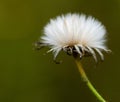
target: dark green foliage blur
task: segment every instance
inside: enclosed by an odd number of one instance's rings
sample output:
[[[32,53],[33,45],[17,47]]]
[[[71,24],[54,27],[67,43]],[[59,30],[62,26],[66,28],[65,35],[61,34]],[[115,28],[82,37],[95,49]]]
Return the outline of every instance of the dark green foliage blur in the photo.
[[[109,102],[120,102],[120,59],[119,61],[120,53],[120,0],[0,0],[0,102],[98,102],[94,96],[82,81],[73,59],[73,58],[68,56],[64,53],[62,53],[58,56],[58,60],[63,60],[63,63],[59,65],[55,64],[52,59],[53,58],[52,54],[43,55],[49,48],[42,49],[41,51],[34,51],[32,44],[39,39],[39,38],[43,33],[43,28],[49,20],[50,18],[54,18],[58,15],[65,14],[70,12],[74,13],[84,13],[88,15],[92,15],[101,21],[105,25],[108,32],[108,42],[107,44],[113,52],[110,54],[105,54],[105,61],[97,64],[94,62],[92,58],[86,58],[82,60],[84,68],[89,78],[93,84],[102,96]]]

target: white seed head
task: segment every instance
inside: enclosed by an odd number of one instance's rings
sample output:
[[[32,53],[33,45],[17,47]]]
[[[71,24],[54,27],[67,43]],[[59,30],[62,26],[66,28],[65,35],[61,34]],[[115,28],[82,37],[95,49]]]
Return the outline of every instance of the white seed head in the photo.
[[[44,27],[44,34],[41,38],[40,42],[41,42],[43,46],[49,46],[50,48],[51,49],[47,52],[51,52],[51,50],[54,54],[54,58],[56,58],[56,57],[61,50],[65,51],[67,54],[72,55],[76,54],[80,56],[80,58],[87,55],[91,55],[93,56],[95,60],[97,60],[96,55],[96,51],[101,57],[101,59],[104,59],[104,57],[102,53],[103,49],[104,51],[108,51],[108,50],[105,44],[106,40],[105,35],[106,37],[106,30],[104,26],[99,21],[94,18],[90,16],[86,17],[86,15],[82,14],[81,15],[77,14],[68,14],[66,15],[58,16],[57,18],[53,19],[51,19],[49,23]]]

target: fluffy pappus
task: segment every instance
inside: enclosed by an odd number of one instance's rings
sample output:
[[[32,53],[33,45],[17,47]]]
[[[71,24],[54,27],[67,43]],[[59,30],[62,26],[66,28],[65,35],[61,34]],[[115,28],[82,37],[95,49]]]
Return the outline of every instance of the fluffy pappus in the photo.
[[[47,52],[53,52],[54,54],[54,59],[56,59],[56,57],[59,53],[61,50],[65,52],[69,55],[78,56],[81,58],[84,56],[93,56],[93,57],[97,62],[96,52],[99,54],[102,60],[104,59],[104,56],[102,52],[103,51],[107,52],[110,51],[106,46],[105,43],[107,39],[106,38],[106,30],[103,24],[102,23],[91,16],[87,16],[83,14],[79,15],[80,14],[65,14],[67,15],[62,15],[55,18],[56,19],[51,19],[49,23],[44,27],[44,34],[37,43],[35,48],[39,48],[45,46],[51,47],[49,48],[51,49]]]

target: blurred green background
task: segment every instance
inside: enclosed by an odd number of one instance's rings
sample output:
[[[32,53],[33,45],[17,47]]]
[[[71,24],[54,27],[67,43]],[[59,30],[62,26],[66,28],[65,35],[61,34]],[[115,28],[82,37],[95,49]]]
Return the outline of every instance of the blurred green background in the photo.
[[[49,49],[45,48],[38,52],[33,50],[32,42],[33,43],[38,40],[42,33],[43,28],[49,20],[49,19],[61,14],[65,14],[71,12],[84,13],[88,15],[92,15],[100,20],[106,26],[108,33],[108,44],[109,48],[113,51],[111,54],[105,54],[105,61],[96,65],[92,58],[87,58],[83,60],[84,67],[89,78],[101,95],[110,102],[120,102],[120,63],[119,59],[120,55],[120,33],[119,35],[120,27],[120,0],[0,0],[0,102],[98,102],[94,96],[86,86],[81,80],[79,73],[74,62],[73,58],[68,56],[64,53],[61,53],[58,58],[63,60],[63,63],[59,65],[55,64],[52,59],[53,58],[52,54],[42,55]]]

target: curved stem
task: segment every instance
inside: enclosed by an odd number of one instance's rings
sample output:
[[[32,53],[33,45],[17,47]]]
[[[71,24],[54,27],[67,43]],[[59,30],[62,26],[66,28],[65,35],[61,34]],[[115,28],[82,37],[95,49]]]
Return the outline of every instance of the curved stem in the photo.
[[[96,97],[100,102],[107,102],[105,100],[97,91],[93,86],[86,75],[86,74],[83,68],[82,67],[81,63],[80,62],[76,57],[75,60],[75,61],[79,70],[80,73],[83,80],[86,84],[88,87]]]

